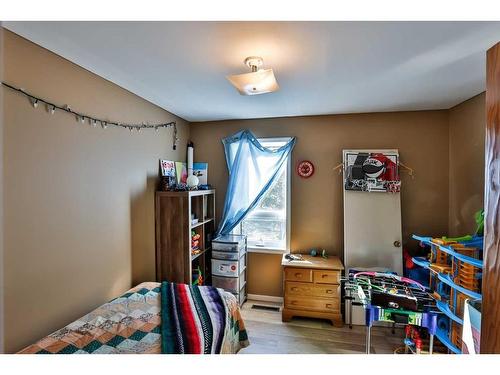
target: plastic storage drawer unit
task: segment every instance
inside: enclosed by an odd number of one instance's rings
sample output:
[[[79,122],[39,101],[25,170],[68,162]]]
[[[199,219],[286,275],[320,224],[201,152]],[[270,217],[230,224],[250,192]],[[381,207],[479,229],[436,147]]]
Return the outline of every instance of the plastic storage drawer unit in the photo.
[[[221,288],[235,295],[240,305],[246,300],[246,282],[247,252],[247,243],[246,236],[242,235],[228,235],[215,238],[212,242],[212,257],[211,261],[212,269],[212,285],[216,287]]]
[[[246,293],[246,286],[245,286],[239,291],[241,292],[237,294],[233,293],[239,301],[239,304],[242,305],[245,301],[247,296]]]

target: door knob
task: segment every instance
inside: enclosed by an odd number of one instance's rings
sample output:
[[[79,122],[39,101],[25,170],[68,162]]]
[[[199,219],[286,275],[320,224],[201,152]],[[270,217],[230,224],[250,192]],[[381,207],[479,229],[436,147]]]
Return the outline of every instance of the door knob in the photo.
[[[397,240],[396,241],[395,240],[393,244],[394,246],[395,247],[399,247],[397,248],[401,247],[401,242]]]

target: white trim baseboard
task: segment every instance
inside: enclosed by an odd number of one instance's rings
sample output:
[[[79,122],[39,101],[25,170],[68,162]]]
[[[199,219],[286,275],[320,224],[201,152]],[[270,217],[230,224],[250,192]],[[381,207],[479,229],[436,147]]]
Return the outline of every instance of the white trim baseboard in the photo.
[[[252,294],[248,294],[247,296],[248,300],[250,300],[261,301],[266,302],[283,303],[283,297],[276,296],[262,295]]]

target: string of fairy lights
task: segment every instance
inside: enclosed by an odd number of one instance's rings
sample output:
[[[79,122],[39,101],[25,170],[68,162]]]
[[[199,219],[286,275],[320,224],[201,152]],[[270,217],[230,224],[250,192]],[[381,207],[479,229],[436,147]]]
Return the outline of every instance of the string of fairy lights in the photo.
[[[69,105],[61,105],[55,104],[47,100],[27,92],[23,88],[19,88],[2,81],[2,85],[27,97],[33,108],[37,109],[39,105],[45,106],[46,111],[51,114],[53,114],[57,111],[65,112],[75,116],[76,121],[82,124],[88,123],[91,127],[96,127],[100,126],[103,130],[110,126],[119,127],[128,129],[131,133],[135,131],[139,132],[143,129],[153,129],[158,131],[162,128],[173,128],[173,150],[176,150],[178,141],[177,126],[175,121],[164,123],[159,123],[151,124],[147,123],[135,124],[124,123],[100,119],[71,109]]]

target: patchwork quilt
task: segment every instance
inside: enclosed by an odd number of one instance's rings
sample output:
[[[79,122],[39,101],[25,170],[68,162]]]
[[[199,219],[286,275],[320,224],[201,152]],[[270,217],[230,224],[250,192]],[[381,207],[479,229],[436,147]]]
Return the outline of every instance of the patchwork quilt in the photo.
[[[231,294],[209,286],[191,286],[182,284],[146,282],[138,285],[119,297],[103,305],[74,322],[31,345],[19,352],[25,354],[119,354],[124,353],[135,354],[150,353],[235,353],[249,344],[247,335],[236,298]]]

